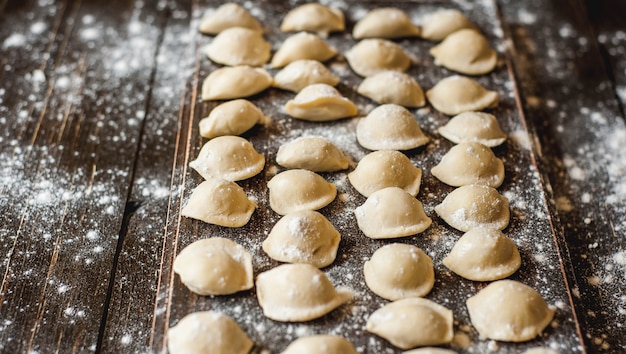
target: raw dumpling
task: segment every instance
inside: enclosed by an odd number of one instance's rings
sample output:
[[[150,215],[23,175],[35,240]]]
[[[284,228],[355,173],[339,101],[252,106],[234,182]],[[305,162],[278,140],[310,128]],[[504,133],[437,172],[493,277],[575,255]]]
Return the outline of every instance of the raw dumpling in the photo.
[[[304,59],[300,60],[297,60],[290,63],[275,75],[273,86],[289,91],[298,92],[308,85],[320,83],[327,84],[331,86],[335,86],[339,83],[340,79],[336,76],[320,62],[316,60],[311,60]]]
[[[300,322],[312,320],[323,316],[351,299],[350,293],[342,290],[337,291],[326,275],[317,268],[309,264],[285,264],[260,274],[257,278],[256,283],[258,301],[265,316],[276,321],[287,322]]]
[[[388,187],[374,192],[369,196],[365,203],[355,209],[355,213],[359,229],[368,237],[376,239],[382,239],[402,237],[413,235],[420,233],[427,229],[433,221],[425,214],[422,203],[404,190],[397,187]]]
[[[332,172],[347,169],[351,163],[351,159],[329,140],[319,136],[308,136],[304,137],[300,137],[288,143],[281,145],[276,156],[276,162],[281,166],[293,169],[304,169],[316,172]]]
[[[167,334],[168,346],[169,353],[174,354],[203,354],[207,353],[218,354],[247,354],[252,348],[254,344],[246,334],[233,319],[221,313],[210,311],[204,311],[190,314],[186,316],[176,325],[170,328]]]
[[[173,265],[174,272],[180,275],[182,282],[192,291],[200,295],[226,295],[253,288],[253,278],[252,257],[244,247],[226,238],[215,237],[196,241],[183,249],[176,258]]]
[[[434,347],[423,347],[425,348],[421,348],[403,352],[403,354],[458,354],[457,352],[452,350]]]
[[[359,42],[348,51],[345,56],[354,72],[363,77],[368,77],[383,71],[399,71],[403,72],[407,70],[411,64],[411,59],[399,45],[391,41],[380,39],[366,39]]]
[[[202,100],[223,100],[241,98],[251,96],[261,92],[270,86],[273,80],[271,76],[264,69],[247,66],[238,66],[234,67],[223,67],[212,72],[204,81],[202,87]]]
[[[296,34],[286,39],[274,55],[271,62],[271,66],[275,68],[279,68],[297,60],[309,59],[310,60],[316,60],[322,62],[330,59],[337,54],[337,50],[333,47],[329,45],[321,38],[316,35],[304,32]]]
[[[444,9],[430,14],[423,19],[421,27],[421,36],[426,39],[435,41],[439,41],[445,38],[449,35],[459,30],[466,28],[475,29],[475,25],[470,21],[459,11],[455,9]]]
[[[239,135],[247,131],[257,124],[265,124],[271,120],[264,115],[262,111],[249,101],[244,99],[238,99],[236,100],[228,101],[217,106],[212,110],[208,116],[202,119],[199,123],[199,127],[200,135],[206,138],[212,138],[220,136],[233,135]]]
[[[312,335],[314,336],[301,337],[290,344],[281,354],[357,354],[356,350],[350,342],[342,337],[331,335]]]
[[[358,192],[367,197],[376,191],[388,187],[400,187],[414,197],[418,194],[421,181],[422,170],[412,164],[408,157],[399,151],[391,150],[379,150],[371,153],[362,158],[353,172],[348,174],[348,178],[352,185]]]
[[[369,261],[365,262],[364,269],[365,282],[372,291],[385,299],[393,301],[405,298],[416,297],[422,297],[429,293],[434,284],[434,270],[432,259],[419,248],[412,245],[402,244],[396,243],[383,246],[374,253]]]
[[[390,303],[375,311],[369,318],[366,325],[366,330],[380,336],[395,346],[402,349],[410,349],[420,346],[437,345],[451,342],[453,338],[453,313],[448,309],[432,301],[422,298],[407,298]]]
[[[292,32],[303,31],[314,32],[321,36],[326,37],[331,32],[343,31],[345,28],[345,23],[344,16],[341,10],[332,8],[316,3],[308,3],[300,6],[289,11],[281,23],[280,30],[284,32]]]
[[[478,142],[489,147],[494,147],[503,143],[506,139],[506,134],[501,129],[495,116],[491,114],[480,112],[464,112],[450,119],[448,123],[437,130],[445,138],[454,143],[471,142]]]
[[[442,66],[454,71],[470,75],[479,75],[489,73],[495,68],[497,61],[497,54],[490,46],[485,37],[473,29],[462,29],[447,36],[443,42],[430,50],[430,54],[434,56],[436,65]]]
[[[243,7],[235,3],[226,3],[217,8],[215,11],[202,19],[199,28],[202,33],[211,34],[217,34],[228,28],[237,27],[241,27],[261,31],[262,28],[259,22]]]
[[[495,340],[510,342],[521,342],[531,340],[541,333],[553,319],[554,309],[549,307],[540,294],[532,288],[519,282],[511,280],[501,280],[492,283],[467,300],[467,306],[471,322],[482,338],[487,338]]]
[[[355,104],[347,98],[342,96],[334,87],[326,84],[314,84],[306,87],[299,92],[293,99],[288,101],[285,106],[285,111],[292,117],[304,120],[313,121],[330,121],[353,116],[357,114],[358,110]]]
[[[357,92],[362,95],[369,98],[378,103],[384,104],[387,103],[395,104],[407,107],[420,107],[426,104],[423,91],[420,85],[412,78],[408,75],[404,73],[396,71],[383,71],[366,78],[358,87]]]
[[[449,225],[458,230],[466,232],[474,228],[481,227],[491,228],[502,230],[508,225],[510,216],[509,205],[507,198],[501,195],[493,188],[482,185],[467,185],[458,188],[453,191],[438,205],[435,208],[436,213]]]
[[[401,9],[390,7],[373,9],[362,19],[355,24],[353,31],[353,36],[355,39],[372,38],[383,38],[390,39],[410,37],[415,37],[419,36],[420,32],[419,28],[413,25],[409,17]]]
[[[223,31],[214,38],[212,42],[207,48],[207,56],[214,62],[225,65],[234,66],[241,65],[262,66],[269,60],[270,56],[271,45],[264,39],[261,32],[247,28],[237,27],[233,27]]]
[[[204,179],[217,178],[233,181],[243,180],[255,176],[264,169],[265,159],[263,155],[257,152],[249,141],[243,138],[236,136],[221,136],[213,139],[204,144],[195,160],[189,163],[189,166],[196,170]]]
[[[240,227],[247,224],[253,212],[256,207],[255,203],[249,200],[242,188],[233,182],[219,179],[210,179],[201,183],[192,193],[187,204],[181,211],[182,216],[190,217],[196,219],[212,224],[229,227]]]
[[[277,222],[262,245],[263,250],[271,258],[280,262],[297,263],[306,263],[321,268],[329,265],[335,260],[339,244],[341,238],[339,233],[329,221],[321,214],[315,211],[303,210],[286,215]]]
[[[322,177],[311,171],[300,169],[283,171],[275,176],[268,182],[270,206],[274,211],[281,215],[304,210],[317,210],[331,203],[336,197],[336,188],[334,184],[328,182]]]
[[[523,354],[561,354],[557,351],[549,348],[541,347],[536,347],[527,350],[522,353]]]
[[[387,104],[376,107],[366,117],[360,120],[357,126],[356,131],[357,140],[361,146],[371,150],[410,150],[426,144],[429,140],[423,132],[417,122],[416,118],[405,108],[401,106],[393,104]]]
[[[476,111],[497,106],[499,97],[497,92],[488,90],[475,81],[469,78],[455,75],[441,80],[432,89],[427,91],[426,94],[428,99],[435,109],[447,115],[455,115],[463,112],[472,111]]]
[[[431,169],[431,174],[442,182],[452,186],[460,186],[472,184],[481,184],[496,188],[500,186],[504,179],[504,166],[502,160],[496,157],[490,148],[481,144],[476,142],[470,143],[461,143],[452,147],[442,158],[440,162]]]
[[[517,248],[514,242],[500,231],[495,229],[475,228],[464,234],[456,243],[448,256],[443,259],[442,263],[455,273],[467,279],[477,281],[491,281],[505,278],[516,272],[519,268],[521,264],[521,259]]]

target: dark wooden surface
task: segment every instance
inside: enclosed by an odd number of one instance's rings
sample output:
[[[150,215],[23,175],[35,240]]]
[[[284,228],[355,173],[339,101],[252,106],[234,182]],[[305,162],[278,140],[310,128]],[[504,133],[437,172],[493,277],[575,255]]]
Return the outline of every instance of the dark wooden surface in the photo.
[[[166,329],[192,310],[226,307],[235,318],[261,318],[260,310],[252,306],[253,292],[221,299],[193,296],[172,273],[171,263],[181,248],[198,238],[225,231],[180,217],[179,210],[200,177],[186,167],[201,145],[196,123],[215,105],[198,100],[200,81],[214,68],[200,51],[209,40],[196,32],[199,16],[216,2],[194,1],[99,1],[0,1],[0,277],[0,352],[163,352]],[[516,278],[539,285],[549,282],[542,291],[564,300],[556,316],[561,324],[530,344],[562,345],[560,350],[617,353],[626,352],[626,216],[626,133],[623,108],[626,101],[626,24],[621,17],[625,6],[618,1],[527,1],[499,0],[499,17],[489,2],[453,4],[469,11],[495,43],[508,43],[510,64],[518,84],[522,113],[510,96],[499,110],[510,133],[526,124],[534,152],[529,154],[510,142],[496,153],[506,161],[508,181],[503,188],[550,215],[547,220],[537,216],[537,235],[525,235],[531,225],[516,219],[525,209],[515,206],[512,229],[526,262]],[[439,303],[455,296],[454,278],[439,265],[443,250],[454,235],[437,220],[427,240],[411,239],[434,256],[440,278],[431,298]],[[242,324],[262,349],[280,350],[293,337],[309,331],[308,325],[275,325],[270,321]],[[292,138],[305,130],[277,113],[274,124],[245,135],[272,160],[276,151],[267,138]],[[434,141],[427,150],[413,152],[412,159],[427,169],[449,146],[433,133],[444,117],[423,111],[417,115]],[[309,324],[314,331],[330,328],[352,334],[359,343],[368,343],[364,334],[352,328],[335,328],[349,313],[339,311],[328,320]],[[478,340],[472,331],[466,331],[477,351],[517,352],[524,347]],[[278,18],[294,5],[270,1],[267,6],[248,3],[264,19]],[[254,99],[264,111],[273,111],[291,96],[278,90]],[[278,219],[271,211],[261,207],[245,230],[263,230]],[[442,187],[427,177],[420,198],[429,208],[436,204]],[[259,186],[274,172],[269,168],[261,175],[243,183],[266,206],[267,195]],[[338,224],[361,199],[337,204],[327,211]],[[364,109],[369,104],[352,93],[353,73],[339,70],[347,84],[339,87]],[[442,72],[411,69],[425,88],[432,87]],[[485,80],[503,89],[511,82],[504,65]],[[337,267],[327,270],[335,282],[350,284],[340,269],[351,261],[339,258]],[[540,176],[529,178],[511,157],[537,167]],[[368,9],[385,3],[330,2],[351,9]],[[340,254],[357,248],[357,239],[346,234]],[[257,240],[240,241],[262,259]],[[372,353],[387,347],[379,342],[359,348]],[[464,314],[458,313],[457,333],[466,333]],[[540,253],[551,261],[545,269],[534,253],[547,245]],[[396,6],[411,8],[434,6],[397,1]],[[460,294],[476,292],[474,283],[457,289]],[[257,272],[275,264],[264,260],[254,266]],[[340,125],[349,138],[352,120]],[[357,160],[365,151],[350,150]],[[496,38],[501,25],[505,39]],[[427,47],[417,42],[416,52]],[[339,189],[351,194],[347,184]],[[512,182],[513,176],[527,182]],[[381,244],[371,243],[369,251]]]

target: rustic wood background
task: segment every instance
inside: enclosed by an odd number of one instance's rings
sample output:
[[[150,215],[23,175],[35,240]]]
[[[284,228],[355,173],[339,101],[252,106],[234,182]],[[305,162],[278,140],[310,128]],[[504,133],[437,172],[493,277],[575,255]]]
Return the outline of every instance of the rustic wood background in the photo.
[[[205,299],[188,294],[170,270],[174,255],[191,241],[183,230],[212,231],[179,217],[178,210],[198,178],[186,167],[202,142],[197,132],[197,121],[212,107],[199,101],[197,89],[211,68],[200,49],[207,41],[195,31],[202,11],[219,3],[214,1],[86,0],[0,0],[0,258],[0,353],[99,352],[164,352],[164,332],[187,313],[204,307]],[[494,28],[502,27],[520,99],[544,192],[548,197],[554,249],[550,259],[562,260],[553,266],[566,275],[553,281],[567,285],[563,295],[572,297],[573,313],[564,316],[564,332],[575,331],[583,348],[567,347],[574,351],[626,353],[626,130],[623,119],[626,100],[626,4],[620,1],[542,0],[527,1],[497,0],[497,15],[489,18]],[[266,11],[279,15],[296,4],[268,0]],[[486,343],[485,348],[495,352],[516,352],[516,347]],[[278,219],[274,214],[257,212],[251,223]],[[398,6],[420,6],[420,2],[398,1]],[[329,1],[349,8],[357,1]],[[224,299],[224,305],[236,306],[240,298]],[[454,5],[470,8],[474,5],[461,0]],[[491,7],[490,0],[477,5]]]

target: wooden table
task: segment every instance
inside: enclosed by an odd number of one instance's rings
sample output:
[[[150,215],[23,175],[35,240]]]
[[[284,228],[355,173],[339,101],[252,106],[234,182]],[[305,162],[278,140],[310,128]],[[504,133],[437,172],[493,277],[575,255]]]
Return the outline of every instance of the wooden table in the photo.
[[[210,308],[212,299],[191,295],[170,269],[175,255],[199,233],[215,230],[180,217],[179,211],[199,177],[186,167],[203,142],[197,131],[197,122],[213,107],[198,98],[200,83],[212,68],[200,49],[208,40],[196,31],[200,15],[218,2],[193,0],[170,1],[0,0],[0,315],[0,353],[139,352],[164,352],[166,329],[191,311]],[[564,316],[578,341],[571,351],[626,353],[626,129],[624,124],[626,97],[626,4],[618,1],[528,1],[498,0],[492,23],[503,28],[502,39],[516,82],[525,123],[547,205],[557,268],[573,310]],[[285,13],[292,6],[275,0],[262,4],[248,3],[256,16]],[[280,343],[308,331],[305,325],[276,326]],[[479,340],[470,330],[472,344],[477,341],[485,351],[516,352],[514,346]],[[218,300],[240,317],[239,297]],[[278,219],[268,210],[257,212],[252,223]],[[347,8],[360,3],[348,1],[329,2]],[[263,331],[246,324],[245,329],[254,337]],[[362,2],[359,6],[380,7],[388,2]],[[420,6],[421,2],[396,2],[397,7]],[[461,1],[453,6],[472,9],[473,4]],[[543,337],[532,343],[539,345],[550,342]],[[367,346],[358,346],[362,352],[374,352]]]

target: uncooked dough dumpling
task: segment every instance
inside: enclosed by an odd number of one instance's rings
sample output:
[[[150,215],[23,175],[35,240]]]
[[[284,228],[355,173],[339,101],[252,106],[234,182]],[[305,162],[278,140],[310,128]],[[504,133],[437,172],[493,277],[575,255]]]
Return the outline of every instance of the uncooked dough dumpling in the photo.
[[[494,147],[503,143],[506,139],[506,134],[502,131],[496,118],[492,114],[481,112],[464,112],[450,119],[447,124],[439,128],[438,131],[443,137],[454,143],[471,142],[478,142],[489,147]]]
[[[487,338],[495,340],[510,342],[521,342],[531,340],[541,333],[553,319],[554,309],[548,306],[540,294],[532,288],[522,283],[511,280],[500,280],[490,284],[466,301],[471,322],[482,338]]]
[[[323,83],[331,86],[335,86],[339,83],[340,79],[321,63],[316,60],[311,60],[304,59],[300,60],[297,60],[290,63],[275,75],[273,86],[286,90],[297,92],[301,91],[305,87],[314,84]]]
[[[474,228],[480,227],[491,228],[502,230],[508,225],[510,216],[508,199],[500,194],[493,188],[482,185],[468,185],[457,188],[453,191],[438,205],[435,208],[436,213],[449,225],[458,230],[466,232]]]
[[[387,340],[395,346],[401,349],[410,349],[420,346],[437,345],[451,342],[453,338],[453,313],[447,308],[427,299],[421,298],[406,298],[388,304],[373,313],[369,318],[366,325],[366,330]]]
[[[272,68],[279,68],[297,60],[301,60],[305,59],[312,60],[316,60],[322,62],[329,60],[337,54],[337,50],[320,37],[310,33],[303,32],[293,35],[286,39],[274,55],[271,61]]]
[[[219,105],[212,109],[208,116],[202,119],[199,123],[199,127],[200,135],[209,139],[220,136],[233,135],[239,135],[249,130],[257,124],[264,124],[270,121],[259,108],[249,101],[244,99],[239,99],[228,101]]]
[[[505,278],[516,272],[519,268],[521,264],[521,260],[519,252],[514,242],[503,234],[500,230],[484,228],[475,228],[465,233],[456,243],[449,254],[441,261],[444,265],[455,273],[467,279],[477,281],[492,281]]]
[[[188,202],[181,212],[182,216],[190,217],[196,219],[212,224],[229,227],[240,227],[247,224],[256,207],[255,203],[249,200],[242,188],[233,182],[219,179],[208,179],[200,184],[192,193]]]
[[[368,77],[383,71],[398,71],[403,72],[407,70],[411,64],[411,59],[407,53],[396,43],[387,40],[379,39],[366,39],[359,42],[348,51],[345,56],[354,72],[363,77]]]
[[[452,186],[460,186],[472,184],[481,184],[496,188],[500,186],[504,179],[504,166],[502,160],[496,157],[490,148],[474,141],[470,143],[461,143],[452,147],[442,158],[440,162],[431,169],[431,174],[442,182]]]
[[[213,139],[204,144],[195,160],[189,163],[189,166],[196,170],[204,179],[217,178],[233,181],[243,180],[254,176],[261,172],[265,164],[265,159],[263,155],[258,153],[249,141],[241,137],[235,136],[221,136]]]
[[[277,222],[262,245],[263,250],[271,258],[280,262],[295,263],[307,263],[319,268],[322,268],[329,265],[335,260],[339,244],[341,238],[339,233],[330,222],[321,214],[315,211],[303,210],[286,215]]]
[[[442,43],[430,49],[430,54],[434,56],[436,65],[445,67],[451,70],[461,73],[471,75],[479,75],[489,73],[495,68],[497,61],[497,54],[490,46],[485,37],[478,32],[472,29],[463,29],[449,35]]]
[[[536,347],[527,350],[522,353],[523,354],[560,354],[559,352],[550,348],[544,347]]]
[[[403,354],[458,354],[457,352],[452,350],[434,347],[424,347],[422,348],[416,349],[408,351],[403,352]]]
[[[459,11],[455,9],[445,9],[437,11],[426,16],[423,20],[421,26],[421,36],[426,39],[436,41],[442,40],[452,33],[465,28],[474,29],[477,27],[464,15]]]
[[[287,322],[300,322],[312,320],[323,316],[351,299],[351,294],[346,291],[336,289],[326,275],[317,268],[309,264],[285,264],[260,274],[257,278],[256,285],[258,300],[265,316],[276,321]]]
[[[204,354],[208,353],[217,354],[247,354],[252,348],[254,343],[252,341],[233,319],[223,314],[212,311],[205,311],[192,313],[186,316],[175,325],[169,329],[167,335],[169,354]]]
[[[238,27],[234,27],[225,30],[216,36],[207,48],[207,56],[215,63],[231,66],[243,65],[258,66],[262,66],[269,60],[270,56],[271,45],[263,37],[261,32],[246,28]]]
[[[174,272],[180,275],[182,282],[192,291],[200,295],[226,295],[253,288],[253,277],[252,258],[249,252],[242,246],[226,238],[214,237],[196,241],[184,248],[175,259],[173,266]]]
[[[381,38],[392,39],[410,37],[416,37],[420,35],[420,30],[411,21],[404,11],[397,8],[389,7],[373,9],[363,18],[356,23],[353,30],[353,36],[355,39],[372,38]]]
[[[422,131],[416,119],[410,111],[403,107],[395,104],[385,104],[375,108],[364,118],[360,120],[357,126],[356,131],[357,140],[361,146],[371,150],[410,150],[426,144],[430,140]]]
[[[334,184],[327,182],[324,178],[313,172],[301,169],[283,171],[275,176],[268,182],[270,206],[274,211],[281,215],[304,210],[318,210],[331,203],[336,197],[336,188]]]
[[[289,11],[281,23],[280,30],[284,32],[291,32],[304,31],[317,33],[319,35],[325,37],[331,32],[337,32],[345,30],[345,23],[344,16],[341,10],[314,3],[308,3],[295,8]]]
[[[435,109],[447,115],[456,115],[463,112],[476,111],[497,106],[499,97],[497,92],[488,90],[475,81],[466,77],[455,75],[443,79],[436,84],[432,89],[427,91],[426,94],[428,99]]]
[[[355,213],[359,229],[368,237],[376,239],[384,239],[402,237],[414,235],[424,231],[431,225],[432,220],[425,214],[422,203],[404,190],[397,187],[388,187],[374,192],[369,196],[365,203],[355,209]]]
[[[288,101],[285,105],[285,111],[292,117],[304,120],[320,122],[336,120],[353,116],[357,114],[358,110],[355,104],[347,98],[342,96],[334,87],[326,84],[314,84],[306,87],[299,92],[293,99]]]
[[[281,354],[358,354],[352,343],[342,337],[333,335],[312,335],[314,336],[301,337],[290,344]]]
[[[347,169],[351,163],[351,159],[341,150],[330,141],[320,136],[305,136],[296,139],[280,146],[276,158],[276,162],[281,166],[292,169],[304,169],[315,172],[332,172]]]
[[[269,87],[273,81],[271,75],[263,69],[246,66],[236,66],[234,67],[223,67],[212,72],[204,81],[202,87],[202,100],[222,100],[242,98],[254,95],[261,92]]]
[[[419,248],[412,245],[402,244],[396,243],[383,246],[374,253],[369,261],[365,262],[364,269],[365,282],[372,291],[385,299],[393,301],[405,298],[416,297],[422,297],[428,294],[434,285],[434,270],[432,259]]]
[[[362,95],[369,98],[378,103],[383,104],[389,103],[409,107],[420,107],[425,105],[425,98],[424,93],[420,85],[412,78],[408,75],[404,73],[396,71],[383,71],[366,78],[358,87],[357,92]]]
[[[408,157],[399,151],[391,150],[379,150],[371,153],[362,158],[353,172],[348,174],[348,178],[352,185],[358,192],[367,197],[376,191],[388,187],[400,187],[414,197],[418,194],[421,181],[422,173],[421,169],[412,164]]]
[[[217,34],[228,28],[237,27],[249,28],[258,31],[262,31],[262,27],[256,18],[255,18],[243,7],[235,3],[226,3],[217,8],[215,11],[204,17],[201,21],[199,29],[201,33],[210,34]]]

